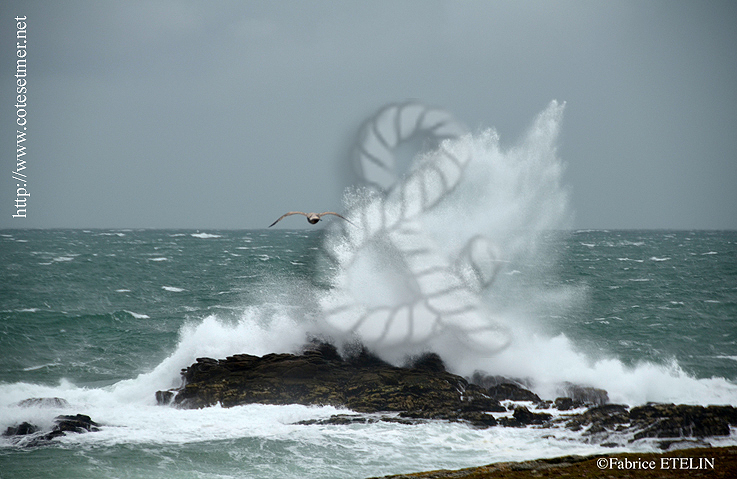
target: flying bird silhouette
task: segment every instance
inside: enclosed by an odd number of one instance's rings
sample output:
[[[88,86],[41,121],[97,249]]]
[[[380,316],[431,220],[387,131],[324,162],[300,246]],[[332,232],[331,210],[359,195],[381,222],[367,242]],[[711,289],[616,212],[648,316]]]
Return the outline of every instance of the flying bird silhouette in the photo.
[[[309,213],[306,213],[298,211],[292,211],[287,213],[286,213],[273,222],[269,227],[273,226],[284,218],[291,215],[300,214],[305,216],[310,224],[316,224],[321,220],[323,216],[328,215],[333,215],[343,219],[349,223],[353,224],[352,222],[339,214],[334,212],[325,212],[318,214],[313,212]]]

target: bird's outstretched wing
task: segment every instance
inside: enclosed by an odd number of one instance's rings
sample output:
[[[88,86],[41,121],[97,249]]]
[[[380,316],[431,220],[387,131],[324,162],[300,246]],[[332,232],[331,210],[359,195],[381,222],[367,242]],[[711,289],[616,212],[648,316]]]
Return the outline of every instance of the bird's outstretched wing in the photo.
[[[341,218],[351,224],[353,224],[351,221],[339,214],[335,212],[325,212],[321,213],[317,216],[321,217],[325,215],[333,215]]]
[[[269,228],[273,226],[284,218],[291,215],[300,214],[306,216],[307,216],[307,214],[303,212],[297,211],[293,211],[286,213],[280,217],[269,226]]]

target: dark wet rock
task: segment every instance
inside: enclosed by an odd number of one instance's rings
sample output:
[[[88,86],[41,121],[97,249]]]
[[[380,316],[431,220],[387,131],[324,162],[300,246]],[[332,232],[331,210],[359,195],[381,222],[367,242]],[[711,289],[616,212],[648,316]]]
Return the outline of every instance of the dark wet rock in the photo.
[[[603,405],[609,402],[608,394],[605,390],[588,386],[579,385],[565,382],[562,386],[561,396],[571,398],[574,407],[579,407],[585,405]]]
[[[3,436],[7,437],[18,436],[23,436],[35,433],[38,429],[37,427],[27,422],[24,422],[16,426],[9,426],[3,434]]]
[[[517,401],[531,401],[535,403],[541,403],[542,401],[539,396],[534,393],[515,384],[507,383],[502,383],[488,388],[487,390],[490,397],[498,401],[508,400]]]
[[[417,424],[418,420],[411,420],[396,416],[370,416],[359,414],[338,414],[325,419],[314,419],[301,421],[295,424],[302,425],[341,425],[364,424],[371,424],[379,422],[386,422],[410,425]]]
[[[516,408],[513,414],[514,419],[523,424],[544,424],[552,418],[552,414],[542,413],[534,413],[528,410],[527,407],[523,406]]]
[[[99,424],[91,420],[90,416],[79,414],[74,415],[60,415],[55,418],[56,425],[55,428],[63,432],[72,432],[79,433],[99,431]]]
[[[489,427],[496,426],[498,423],[493,415],[481,412],[470,412],[464,414],[463,419],[468,422],[472,425],[478,427]]]
[[[578,431],[588,426],[587,433],[591,434],[608,430],[614,430],[617,426],[629,423],[629,414],[627,405],[610,404],[593,407],[567,421],[566,427],[574,431]]]
[[[519,406],[515,408],[512,418],[504,417],[499,419],[499,424],[509,427],[523,427],[529,425],[545,425],[552,419],[552,415],[545,413],[534,413],[524,406]]]
[[[433,372],[442,372],[446,371],[445,365],[439,355],[432,353],[428,353],[421,356],[410,361],[409,365],[407,367],[411,368],[427,370]]]
[[[55,408],[68,408],[70,405],[65,399],[56,397],[51,397],[49,398],[30,398],[20,401],[17,405],[21,407],[32,407]]]
[[[668,438],[691,437],[700,438],[714,436],[728,436],[730,432],[730,425],[737,426],[737,412],[732,406],[711,406],[707,407],[686,405],[662,404],[650,404],[632,408],[629,415],[632,426],[637,431],[633,439],[650,438]]]
[[[574,403],[572,398],[568,397],[557,397],[554,402],[554,407],[561,411],[567,411],[575,408],[576,406]]]
[[[171,403],[175,396],[174,392],[170,391],[158,391],[154,394],[158,405],[167,405]]]
[[[334,415],[326,419],[314,419],[301,421],[295,424],[302,425],[340,425],[363,424],[369,424],[379,422],[380,419],[358,414],[340,414],[338,415]]]
[[[567,428],[576,431],[583,430],[583,435],[596,438],[601,442],[617,442],[612,440],[618,438],[620,442],[630,442],[648,438],[672,439],[658,442],[661,448],[678,447],[681,442],[685,448],[697,444],[701,438],[730,435],[730,426],[737,426],[737,409],[731,406],[702,406],[663,404],[650,404],[629,409],[626,405],[609,404],[590,408],[583,413],[565,419]]]
[[[489,375],[480,371],[475,371],[469,380],[470,383],[475,384],[487,389],[503,384],[512,384],[525,389],[531,385],[527,382],[519,379],[514,379],[497,375]]]
[[[231,356],[222,360],[203,358],[182,371],[185,386],[177,390],[157,392],[157,401],[166,402],[170,393],[174,395],[173,404],[180,407],[197,408],[220,404],[224,407],[253,403],[282,404],[332,405],[363,413],[400,412],[406,417],[457,420],[473,422],[483,419],[480,424],[492,422],[483,413],[505,409],[482,388],[446,371],[438,355],[424,355],[409,367],[401,368],[386,363],[363,348],[358,349],[352,356],[343,359],[331,345],[317,344],[308,348],[301,354],[270,354],[260,357],[243,354]]]
[[[57,416],[54,420],[55,424],[51,430],[40,431],[38,427],[27,422],[24,422],[17,426],[9,427],[2,435],[9,438],[16,446],[30,447],[35,447],[45,445],[55,438],[66,435],[66,433],[82,433],[99,431],[99,424],[93,421],[86,415],[79,414],[75,415],[63,415]]]

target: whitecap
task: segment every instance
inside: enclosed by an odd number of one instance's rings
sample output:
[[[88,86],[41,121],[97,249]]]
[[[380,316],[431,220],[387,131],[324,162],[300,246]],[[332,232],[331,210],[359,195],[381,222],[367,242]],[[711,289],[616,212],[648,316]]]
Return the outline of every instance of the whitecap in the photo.
[[[195,233],[190,235],[193,237],[199,238],[203,239],[216,238],[220,238],[223,236],[219,235],[206,233]]]
[[[137,319],[150,319],[150,316],[143,314],[136,313],[128,310],[127,310],[124,311]]]
[[[162,286],[162,289],[172,292],[181,292],[185,291],[185,289],[171,286]]]
[[[662,262],[667,261],[672,259],[670,257],[666,257],[660,258],[654,256],[650,258],[651,261]]]
[[[62,364],[60,363],[52,362],[54,363],[48,363],[40,365],[27,367],[23,368],[23,371],[32,371],[58,366]]]

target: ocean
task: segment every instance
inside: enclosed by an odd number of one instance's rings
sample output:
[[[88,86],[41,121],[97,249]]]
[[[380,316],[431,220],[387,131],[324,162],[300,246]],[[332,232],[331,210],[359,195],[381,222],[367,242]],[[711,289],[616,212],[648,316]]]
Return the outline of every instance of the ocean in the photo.
[[[436,352],[450,371],[470,378],[476,371],[520,381],[544,399],[556,399],[570,383],[607,390],[610,402],[633,406],[653,402],[737,405],[737,231],[572,230],[568,191],[562,180],[565,163],[557,157],[556,145],[563,105],[553,101],[518,144],[505,147],[492,129],[468,135],[446,114],[411,103],[389,106],[364,125],[353,155],[361,181],[346,190],[341,211],[349,221],[333,216],[306,230],[303,216],[289,216],[273,229],[231,230],[0,230],[0,432],[26,421],[48,431],[57,415],[85,414],[100,425],[100,431],[62,436],[44,445],[25,447],[23,440],[0,436],[0,478],[359,478],[575,454],[657,450],[657,443],[638,441],[605,448],[581,433],[563,428],[472,427],[459,422],[429,421],[411,425],[389,422],[343,425],[297,423],[349,412],[334,406],[250,405],[189,410],[156,404],[155,392],[181,386],[180,371],[200,357],[297,352],[311,339],[329,340],[344,352],[359,343],[396,366],[424,352]],[[415,130],[429,134],[438,143],[410,160],[403,175],[395,153]],[[737,445],[737,434],[707,440],[713,445]],[[60,398],[52,402],[22,403],[28,398]]]
[[[95,230],[4,230],[0,236],[3,274],[0,313],[0,430],[26,421],[49,428],[55,415],[84,413],[103,426],[99,432],[67,435],[44,447],[15,447],[8,438],[0,439],[0,477],[195,477],[202,478],[291,477],[354,478],[442,468],[459,468],[499,461],[608,451],[570,432],[496,427],[482,430],[445,422],[409,426],[386,423],[344,426],[296,425],[299,420],[327,417],[342,411],[333,407],[251,405],[226,409],[181,410],[155,404],[154,391],[179,386],[179,370],[203,356],[219,358],[236,353],[298,352],[306,330],[300,324],[318,322],[316,307],[303,304],[304,294],[325,289],[314,276],[311,257],[320,239],[320,231],[290,230],[207,231]],[[555,265],[513,264],[503,272],[504,290],[526,295],[541,282],[540,270],[547,271],[540,299],[512,315],[527,317],[517,343],[498,353],[500,368],[488,372],[532,379],[533,389],[544,396],[552,383],[566,380],[606,388],[612,401],[634,405],[650,401],[737,405],[737,232],[701,231],[573,231],[547,235],[548,248],[557,251]],[[20,407],[17,403],[30,397],[59,397],[68,401],[68,407]],[[506,296],[503,311],[520,298]],[[525,330],[534,322],[540,325],[534,335]],[[737,444],[735,435],[721,443]]]

